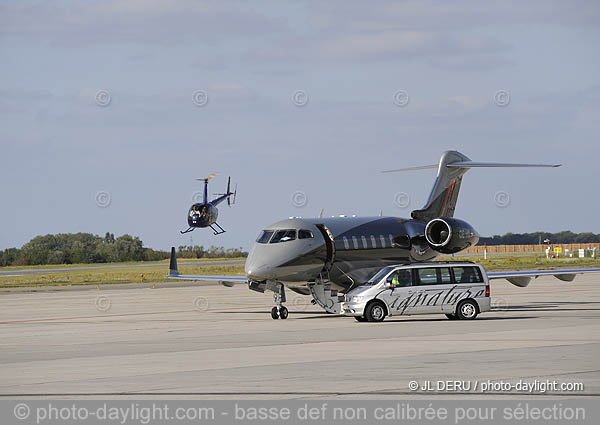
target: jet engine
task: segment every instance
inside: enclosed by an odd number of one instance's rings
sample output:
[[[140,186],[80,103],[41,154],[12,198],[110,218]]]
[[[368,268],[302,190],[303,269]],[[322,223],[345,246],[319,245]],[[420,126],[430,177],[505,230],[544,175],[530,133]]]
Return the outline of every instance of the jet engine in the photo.
[[[452,254],[458,252],[476,244],[479,240],[479,236],[472,226],[466,222],[455,218],[440,217],[429,221],[425,229],[425,238],[432,249],[443,254]]]

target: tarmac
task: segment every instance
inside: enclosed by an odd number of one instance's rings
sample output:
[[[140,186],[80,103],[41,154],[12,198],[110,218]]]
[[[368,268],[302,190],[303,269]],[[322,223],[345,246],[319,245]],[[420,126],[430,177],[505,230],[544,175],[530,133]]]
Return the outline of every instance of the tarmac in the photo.
[[[352,399],[412,399],[435,398],[504,399],[600,397],[600,275],[580,275],[569,284],[548,276],[539,278],[523,289],[502,281],[492,281],[492,311],[480,315],[475,321],[450,321],[443,315],[432,315],[388,318],[382,323],[357,323],[353,318],[326,314],[305,297],[288,292],[289,319],[272,320],[269,313],[273,295],[249,291],[244,284],[230,288],[201,282],[184,285],[178,283],[155,286],[141,285],[32,292],[8,292],[0,294],[0,398],[131,398],[260,399],[305,398]],[[527,390],[512,388],[518,383],[557,382],[557,390]],[[412,390],[415,381],[419,388]]]

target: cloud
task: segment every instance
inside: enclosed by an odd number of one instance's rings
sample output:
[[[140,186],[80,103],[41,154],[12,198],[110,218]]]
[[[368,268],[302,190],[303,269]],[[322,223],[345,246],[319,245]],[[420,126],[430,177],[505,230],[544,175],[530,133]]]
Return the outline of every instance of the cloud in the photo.
[[[240,181],[240,210],[231,210],[230,231],[220,240],[231,246],[254,235],[256,228],[294,212],[288,200],[293,189],[307,190],[316,215],[321,205],[332,212],[376,213],[381,207],[392,208],[391,192],[417,188],[424,198],[433,179],[420,175],[383,179],[379,170],[436,161],[441,151],[454,147],[479,160],[553,160],[566,158],[576,165],[566,171],[593,180],[598,149],[595,140],[598,131],[597,42],[598,2],[511,1],[488,3],[473,1],[315,1],[248,3],[244,2],[131,0],[51,1],[0,3],[1,72],[0,115],[4,181],[19,180],[7,187],[11,205],[28,211],[58,192],[70,194],[40,222],[10,208],[0,212],[0,220],[16,224],[2,235],[2,243],[19,244],[27,234],[47,232],[47,223],[55,223],[68,232],[80,219],[82,231],[130,230],[140,206],[152,202],[161,225],[150,222],[139,227],[144,240],[159,248],[175,243],[190,193],[198,188],[189,180],[203,170],[229,172]],[[520,223],[520,216],[510,220],[478,214],[484,232],[503,232]],[[535,225],[545,227],[570,214],[570,204],[562,202]],[[111,189],[115,201],[110,211],[97,209],[92,199],[96,191]],[[554,193],[573,193],[573,180],[564,178],[546,186]],[[309,92],[310,102],[302,109],[292,104],[292,93],[299,88]],[[511,102],[506,108],[494,105],[493,95],[500,89],[510,90]],[[401,88],[411,96],[405,108],[393,104],[393,93]],[[108,90],[112,102],[103,108],[94,99],[100,89]],[[194,105],[193,92],[205,90],[210,101],[202,107]],[[467,195],[490,186],[478,181],[474,172]],[[274,197],[264,209],[266,187]],[[589,198],[590,208],[597,209],[598,201]],[[595,226],[591,218],[578,226]],[[472,212],[482,207],[475,197]]]
[[[386,31],[366,34],[358,34],[346,35],[331,39],[321,47],[322,56],[337,59],[365,59],[396,60],[411,59],[416,57],[427,58],[435,57],[442,58],[453,58],[457,55],[468,55],[479,54],[488,55],[506,50],[508,46],[492,38],[486,38],[473,40],[469,35],[451,36],[439,32],[429,31]]]
[[[189,43],[199,40],[206,42],[213,42],[249,33],[257,35],[280,31],[282,27],[281,19],[270,17],[255,11],[243,2],[232,2],[177,0],[167,2],[156,0],[131,0],[124,2],[116,0],[87,2],[53,0],[34,2],[13,2],[3,5],[0,11],[0,34],[7,36],[26,36],[39,41],[72,46],[81,46],[99,43],[108,43],[117,41],[132,42],[170,43],[179,42]]]
[[[568,3],[558,0],[533,0],[526,2],[515,0],[507,0],[500,2],[483,2],[475,0],[461,0],[449,2],[441,2],[436,0],[378,1],[366,7],[363,2],[355,2],[339,0],[325,2],[311,3],[312,12],[308,22],[315,30],[337,32],[377,32],[401,29],[406,30],[429,30],[433,31],[456,30],[471,30],[477,28],[485,28],[491,25],[503,26],[507,29],[513,25],[530,25],[534,23],[549,24],[556,24],[561,26],[584,25],[595,27],[600,17],[600,7],[596,1],[576,0]]]

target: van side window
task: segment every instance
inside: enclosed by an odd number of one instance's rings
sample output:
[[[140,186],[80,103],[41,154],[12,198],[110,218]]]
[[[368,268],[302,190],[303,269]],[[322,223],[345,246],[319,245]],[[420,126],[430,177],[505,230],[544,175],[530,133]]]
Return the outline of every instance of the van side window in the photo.
[[[417,271],[418,281],[419,279],[418,285],[433,285],[437,284],[437,268],[418,268]]]
[[[401,269],[392,273],[386,280],[391,283],[392,288],[412,286],[412,274],[410,269]]]
[[[440,274],[438,283],[443,284],[451,284],[452,280],[449,268],[440,268],[438,269]]]
[[[452,279],[450,269],[445,267],[444,268],[438,267],[433,268],[421,268],[417,269],[418,283],[420,285],[427,285],[448,284],[452,284]]]
[[[466,266],[462,267],[454,267],[453,269],[456,283],[482,283],[483,279],[479,268],[472,266]]]

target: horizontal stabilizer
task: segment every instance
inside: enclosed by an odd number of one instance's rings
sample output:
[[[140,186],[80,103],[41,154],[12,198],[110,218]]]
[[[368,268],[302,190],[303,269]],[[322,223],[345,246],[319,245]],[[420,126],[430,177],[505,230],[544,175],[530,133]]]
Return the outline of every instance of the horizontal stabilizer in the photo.
[[[444,164],[446,167],[451,168],[509,168],[518,168],[520,167],[525,168],[538,167],[545,168],[552,168],[559,167],[563,164],[541,164],[519,163],[501,163],[485,162],[463,161]],[[432,165],[427,165],[382,171],[382,173],[387,173],[407,171],[412,171],[428,169],[435,169],[439,168],[439,164],[430,164]]]
[[[506,167],[538,167],[551,168],[560,167],[562,164],[538,164],[516,163],[500,163],[482,162],[464,161],[459,162],[455,162],[446,164],[447,167],[475,168],[483,168]]]
[[[434,169],[438,168],[439,164],[431,164],[433,165],[428,165],[413,167],[389,170],[382,171],[382,173],[388,173],[406,171],[411,171],[429,169]]]

